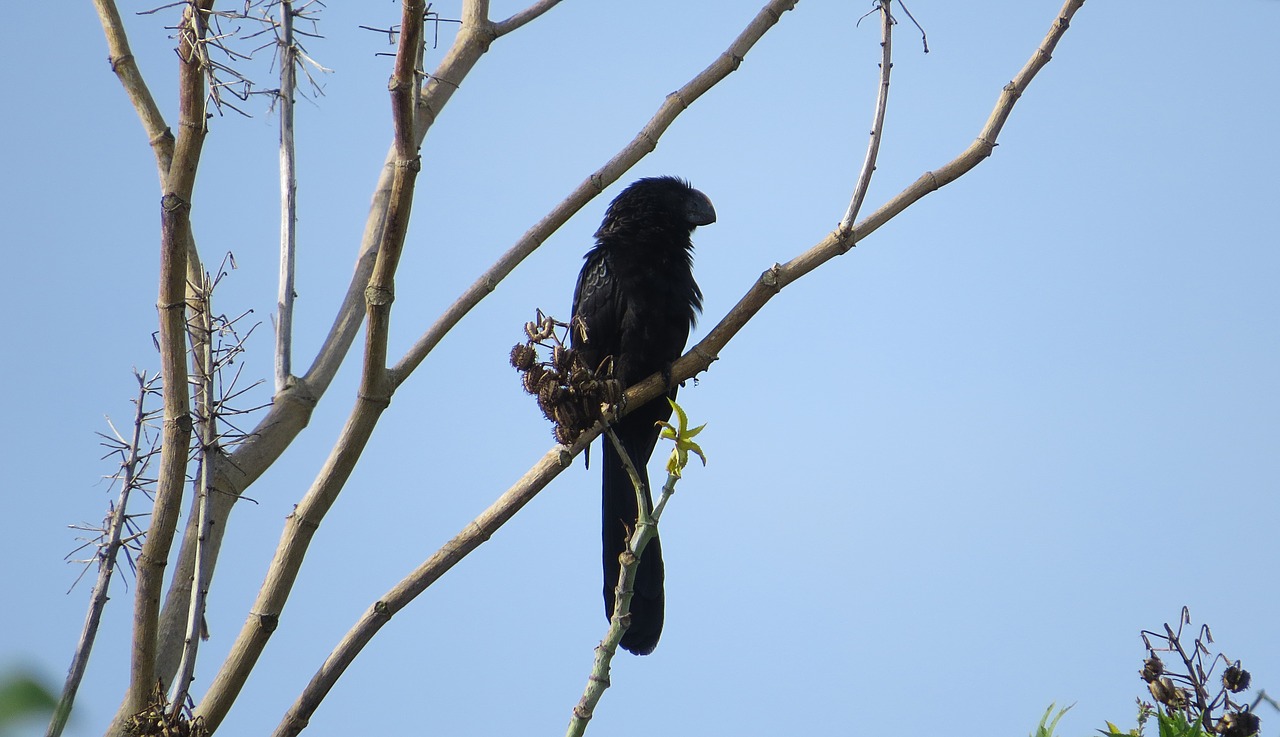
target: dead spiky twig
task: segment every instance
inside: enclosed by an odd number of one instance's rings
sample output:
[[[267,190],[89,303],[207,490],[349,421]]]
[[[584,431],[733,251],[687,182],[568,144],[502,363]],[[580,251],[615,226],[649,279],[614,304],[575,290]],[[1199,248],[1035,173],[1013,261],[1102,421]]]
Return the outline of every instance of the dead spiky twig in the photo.
[[[128,524],[127,508],[131,493],[138,488],[147,460],[155,452],[154,445],[144,448],[148,435],[145,430],[150,414],[146,408],[146,398],[154,393],[158,377],[135,372],[138,385],[132,434],[128,441],[119,438],[121,444],[114,449],[122,458],[119,470],[113,477],[121,482],[120,494],[110,511],[102,540],[97,544],[95,558],[98,564],[98,573],[90,599],[90,605],[80,637],[74,652],[62,693],[46,733],[47,737],[59,737],[66,725],[96,637],[105,605],[118,554],[122,549],[128,552],[128,538],[123,534]]]
[[[1189,649],[1183,638],[1184,626],[1191,623],[1189,611],[1185,605],[1180,613],[1176,630],[1166,622],[1163,633],[1143,630],[1141,636],[1148,653],[1140,673],[1154,699],[1170,713],[1181,713],[1189,723],[1201,725],[1204,730],[1216,732],[1226,737],[1249,737],[1257,733],[1260,719],[1251,711],[1254,705],[1237,702],[1235,695],[1248,690],[1251,679],[1249,672],[1242,668],[1239,660],[1233,661],[1220,652],[1216,653],[1207,646],[1213,644],[1212,634],[1207,624],[1201,624]],[[1176,653],[1186,672],[1169,671],[1159,655],[1163,653]],[[1213,672],[1220,662],[1226,666],[1219,678],[1214,680]]]

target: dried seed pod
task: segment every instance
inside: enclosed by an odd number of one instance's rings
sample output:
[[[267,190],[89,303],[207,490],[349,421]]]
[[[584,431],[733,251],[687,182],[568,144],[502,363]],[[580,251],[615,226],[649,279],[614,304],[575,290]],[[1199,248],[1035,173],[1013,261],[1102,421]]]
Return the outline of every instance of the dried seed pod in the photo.
[[[1249,672],[1241,668],[1238,661],[1227,668],[1223,674],[1222,679],[1224,687],[1234,693],[1238,693],[1249,688],[1251,677]]]
[[[552,351],[552,364],[555,369],[565,374],[569,374],[573,365],[574,354],[572,350],[562,345],[557,344]]]
[[[1259,732],[1260,725],[1260,719],[1251,712],[1246,709],[1238,712],[1227,712],[1213,729],[1224,737],[1251,737]]]
[[[558,377],[554,376],[551,371],[546,373],[543,377],[538,388],[539,401],[550,406],[555,406],[561,403],[564,399],[566,390],[558,383]]]
[[[586,343],[586,321],[575,315],[572,320],[568,321],[568,329],[570,329],[571,333],[575,334],[580,343]]]
[[[564,445],[572,445],[577,439],[578,433],[570,429],[560,425],[555,425],[553,433],[556,441]]]
[[[583,385],[590,381],[592,377],[590,372],[583,366],[580,361],[575,360],[569,372],[569,378],[567,383],[571,385]]]
[[[536,364],[536,353],[533,347],[527,344],[517,344],[513,346],[510,355],[510,361],[513,367],[522,371],[527,370]]]
[[[544,400],[542,396],[539,396],[538,401],[538,406],[545,418],[553,423],[556,423],[555,414],[555,404]]]
[[[1143,680],[1150,683],[1164,674],[1162,661],[1156,654],[1152,653],[1150,657],[1143,661],[1143,668],[1140,674]]]
[[[538,394],[541,381],[545,374],[545,369],[539,365],[535,364],[522,375],[522,385],[525,391],[530,394]]]
[[[538,323],[531,321],[525,323],[524,328],[524,332],[529,340],[538,340],[539,331],[539,327]]]
[[[600,382],[601,388],[601,398],[603,402],[612,405],[618,404],[623,400],[624,392],[621,382],[617,380],[611,379],[606,381]]]
[[[579,426],[582,418],[580,410],[574,404],[568,403],[563,403],[556,406],[555,411],[555,418],[557,423],[568,428],[575,428]]]
[[[1186,693],[1181,689],[1176,687],[1169,677],[1161,677],[1149,683],[1149,689],[1154,699],[1158,702],[1176,710],[1184,709],[1186,705]]]

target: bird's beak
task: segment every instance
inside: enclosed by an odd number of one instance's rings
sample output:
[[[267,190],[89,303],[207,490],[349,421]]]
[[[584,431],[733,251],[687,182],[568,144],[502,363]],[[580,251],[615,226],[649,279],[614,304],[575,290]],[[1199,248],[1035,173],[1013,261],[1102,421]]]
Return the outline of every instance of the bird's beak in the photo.
[[[686,213],[687,221],[694,226],[708,225],[716,222],[716,212],[710,199],[703,193],[697,190],[692,190]]]

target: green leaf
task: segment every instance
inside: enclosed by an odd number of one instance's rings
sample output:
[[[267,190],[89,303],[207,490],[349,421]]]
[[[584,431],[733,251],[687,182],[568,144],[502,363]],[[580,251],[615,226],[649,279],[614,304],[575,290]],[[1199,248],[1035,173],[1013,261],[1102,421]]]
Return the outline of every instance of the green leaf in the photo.
[[[11,674],[0,681],[0,728],[13,724],[24,718],[34,716],[46,716],[51,713],[56,703],[54,695],[40,683],[30,676],[19,674]]]
[[[1074,704],[1060,710],[1050,721],[1050,717],[1056,704],[1051,704],[1046,711],[1039,724],[1036,730],[1032,733],[1031,737],[1053,737],[1054,731],[1059,721],[1066,712],[1073,708]]]
[[[707,462],[705,454],[699,445],[690,439],[707,427],[705,423],[693,429],[688,429],[688,418],[686,413],[675,401],[668,398],[669,403],[673,409],[677,420],[676,425],[661,421],[656,424],[662,428],[660,432],[660,438],[674,441],[676,446],[668,460],[666,469],[670,475],[679,478],[688,462],[688,456],[690,452],[696,454],[705,466]]]

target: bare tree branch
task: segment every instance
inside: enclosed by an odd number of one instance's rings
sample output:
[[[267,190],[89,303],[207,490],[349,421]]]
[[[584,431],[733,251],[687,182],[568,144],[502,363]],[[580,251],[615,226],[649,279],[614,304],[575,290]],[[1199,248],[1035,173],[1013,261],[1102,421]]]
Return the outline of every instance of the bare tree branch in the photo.
[[[204,15],[211,8],[213,0],[201,0],[186,7],[178,46],[180,126],[171,166],[164,180],[165,193],[161,205],[161,280],[159,292],[161,366],[164,412],[160,466],[150,530],[138,561],[138,581],[135,596],[132,656],[126,710],[135,712],[143,710],[156,683],[156,655],[159,607],[163,576],[175,530],[183,490],[191,433],[190,403],[187,382],[185,305],[190,234],[190,202],[206,129],[202,44],[207,28]]]
[[[164,120],[140,72],[128,42],[120,15],[114,0],[93,0],[108,43],[110,64],[129,97],[141,121],[155,155],[162,186],[168,175],[173,155],[174,137]]]
[[[209,561],[209,553],[206,542],[211,523],[209,498],[212,492],[212,459],[219,455],[217,422],[218,406],[215,378],[218,368],[215,362],[214,327],[211,304],[214,280],[204,273],[197,288],[199,299],[193,310],[192,320],[194,324],[190,326],[193,360],[196,371],[196,422],[199,468],[194,500],[196,509],[192,515],[197,527],[196,563],[192,575],[193,581],[206,580],[205,571]],[[189,688],[193,680],[205,611],[206,586],[193,585],[183,641],[181,659],[172,684],[172,718],[177,719],[186,707]]]
[[[310,420],[311,414],[344,360],[362,323],[365,290],[369,283],[386,222],[394,172],[395,148],[389,152],[374,193],[349,287],[340,304],[332,326],[305,375],[287,383],[285,390],[276,394],[269,410],[231,455],[214,464],[215,494],[210,498],[214,524],[207,541],[211,557],[208,573],[212,577],[229,513],[241,494],[284,452]],[[416,101],[414,144],[420,145],[432,123],[494,38],[487,23],[476,28],[463,27],[449,51],[426,82]],[[161,632],[175,635],[181,632],[186,616],[197,535],[194,523],[187,525],[161,619]],[[177,666],[178,650],[175,637],[162,637],[159,662],[161,673],[172,673]]]
[[[297,186],[294,137],[294,98],[296,86],[297,49],[293,35],[294,13],[292,0],[280,0],[279,7],[280,16],[279,27],[280,87],[278,94],[280,103],[280,153],[281,221],[280,265],[278,283],[275,358],[275,393],[283,392],[291,375],[296,233],[297,214],[296,201]]]
[[[883,123],[886,110],[892,63],[892,27],[894,23],[890,9],[891,0],[879,0],[877,6],[881,15],[882,37],[882,53],[880,82],[867,151],[860,172],[850,204],[838,227],[843,232],[852,227],[860,210],[874,172],[883,130]]]
[[[90,599],[90,608],[74,653],[62,694],[46,733],[46,737],[60,737],[70,715],[79,686],[84,674],[108,597],[108,592],[118,553],[123,545],[122,532],[125,526],[129,496],[136,486],[143,455],[142,449],[143,430],[147,415],[145,400],[154,387],[154,380],[135,372],[139,386],[132,435],[124,451],[119,478],[122,486],[118,499],[111,513],[105,542],[98,551],[98,574]]]
[[[369,608],[336,646],[277,729],[276,735],[297,734],[317,705],[357,654],[390,619],[458,562],[490,538],[600,434],[600,426],[583,434],[572,446],[554,446],[530,470],[461,531]],[[707,370],[720,351],[775,293],[837,255],[845,253],[857,242],[927,194],[964,174],[991,153],[997,132],[989,121],[976,143],[951,162],[921,178],[843,236],[835,232],[787,264],[770,267],[707,336],[672,365],[670,378],[677,383]],[[1054,24],[1028,64],[1001,95],[990,119],[1004,121],[1022,92],[1045,63],[1084,0],[1067,0]],[[623,407],[637,408],[667,391],[668,384],[659,373],[627,389]]]
[[[655,149],[659,139],[679,115],[703,94],[736,70],[748,52],[763,35],[778,22],[782,13],[793,8],[798,0],[771,0],[748,24],[731,45],[706,68],[678,90],[668,95],[658,110],[632,141],[583,182],[546,216],[531,228],[447,309],[414,344],[391,370],[392,381],[397,387],[416,368],[452,328],[546,239],[587,203]]]
[[[531,21],[536,19],[559,3],[561,0],[539,0],[523,10],[518,12],[505,20],[495,23],[493,29],[496,37],[500,37],[517,29]]]
[[[222,668],[195,712],[210,731],[215,731],[235,700],[275,628],[315,530],[340,493],[394,389],[387,380],[386,360],[390,312],[394,296],[394,277],[409,224],[417,172],[420,168],[414,121],[418,89],[418,67],[423,39],[425,4],[422,0],[404,0],[398,49],[390,86],[396,160],[387,214],[371,277],[365,292],[367,323],[363,370],[357,403],[324,469],[285,523],[286,527],[252,611]],[[483,10],[483,3],[469,3],[466,8]]]

